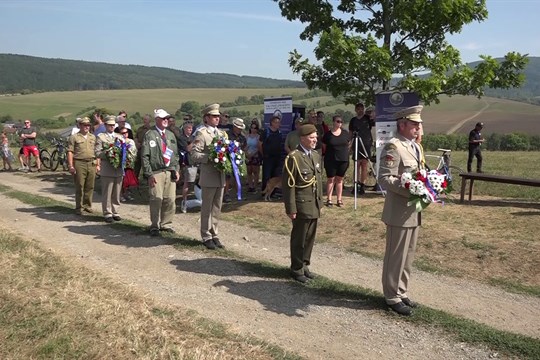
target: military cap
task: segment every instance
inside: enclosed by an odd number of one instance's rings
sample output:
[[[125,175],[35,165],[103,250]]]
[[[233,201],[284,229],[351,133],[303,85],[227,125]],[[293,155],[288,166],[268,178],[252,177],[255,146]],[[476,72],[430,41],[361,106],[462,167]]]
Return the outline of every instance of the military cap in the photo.
[[[306,136],[317,132],[317,128],[313,125],[308,123],[309,124],[302,125],[298,130],[299,137],[300,136]]]
[[[216,103],[217,104],[211,104],[204,108],[202,112],[203,116],[206,115],[220,115],[220,110],[219,112],[220,105]]]
[[[116,116],[112,115],[107,115],[104,122],[107,125],[115,125],[116,123]]]
[[[79,124],[90,124],[91,122],[90,118],[88,117],[84,117],[79,120]]]
[[[396,120],[400,119],[405,118],[411,121],[421,123],[423,122],[420,116],[423,107],[422,105],[418,105],[416,106],[410,107],[403,109],[399,111],[394,114],[394,117]]]
[[[479,122],[475,124],[477,125],[475,126],[480,127],[484,127],[484,123],[483,122]]]

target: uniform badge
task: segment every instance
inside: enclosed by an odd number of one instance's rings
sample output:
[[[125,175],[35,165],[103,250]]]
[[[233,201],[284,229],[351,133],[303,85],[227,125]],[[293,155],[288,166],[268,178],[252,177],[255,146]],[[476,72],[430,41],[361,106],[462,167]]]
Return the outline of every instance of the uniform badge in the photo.
[[[387,154],[385,157],[385,166],[390,167],[392,167],[394,164],[394,157],[391,155]]]
[[[149,146],[151,147],[155,147],[157,145],[155,141],[154,140],[150,140],[149,142]]]
[[[320,168],[320,164],[318,163],[315,165],[316,169],[319,169]]]

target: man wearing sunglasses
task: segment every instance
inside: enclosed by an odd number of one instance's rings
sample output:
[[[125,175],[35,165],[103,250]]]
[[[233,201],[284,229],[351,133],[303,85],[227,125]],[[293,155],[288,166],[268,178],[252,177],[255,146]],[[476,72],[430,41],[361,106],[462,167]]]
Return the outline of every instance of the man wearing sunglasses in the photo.
[[[39,151],[36,145],[37,132],[36,132],[35,128],[31,126],[31,120],[24,120],[24,128],[20,130],[20,140],[22,144],[22,149],[24,160],[28,168],[28,171],[31,171],[31,166],[30,157],[32,154],[35,158],[38,172],[41,171],[41,162],[39,156]]]
[[[173,232],[172,223],[175,212],[176,184],[179,180],[179,169],[178,145],[176,137],[171,131],[167,129],[171,115],[163,109],[154,109],[155,126],[145,133],[142,148],[142,166],[144,177],[148,180],[149,194],[150,218],[151,222],[150,233],[151,236],[160,236],[160,231]]]

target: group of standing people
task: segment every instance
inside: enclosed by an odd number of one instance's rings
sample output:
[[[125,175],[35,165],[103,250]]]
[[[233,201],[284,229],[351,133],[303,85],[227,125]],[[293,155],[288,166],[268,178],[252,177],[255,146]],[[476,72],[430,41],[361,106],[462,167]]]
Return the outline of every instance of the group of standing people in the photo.
[[[171,232],[175,211],[176,187],[182,168],[184,177],[194,181],[198,169],[200,173],[199,185],[202,190],[200,233],[202,244],[209,249],[224,248],[218,227],[227,179],[223,171],[218,170],[211,159],[212,143],[216,137],[241,141],[247,156],[249,192],[258,184],[258,166],[263,163],[263,183],[278,172],[283,173],[283,191],[285,212],[292,222],[290,239],[291,277],[298,282],[307,283],[317,276],[310,270],[311,256],[322,206],[333,206],[331,196],[335,189],[337,197],[336,206],[342,206],[343,180],[348,167],[352,141],[357,136],[361,138],[362,146],[355,155],[368,161],[370,155],[372,118],[364,113],[363,104],[356,104],[357,116],[351,120],[348,133],[343,127],[343,119],[338,115],[332,116],[332,126],[326,131],[320,129],[321,122],[314,120],[305,123],[300,119],[293,134],[285,142],[287,153],[283,167],[279,169],[283,143],[279,129],[281,120],[277,115],[271,119],[269,128],[261,131],[257,120],[250,123],[248,135],[241,139],[241,132],[245,127],[242,119],[235,119],[228,133],[220,124],[221,115],[219,104],[212,104],[203,109],[203,125],[194,131],[192,122],[186,120],[181,129],[176,130],[171,115],[162,109],[154,110],[154,125],[150,126],[150,116],[145,116],[144,123],[135,134],[128,130],[124,119],[108,115],[103,122],[99,114],[93,128],[88,116],[79,120],[79,131],[69,137],[67,150],[69,171],[74,176],[77,214],[92,213],[92,197],[96,173],[100,173],[102,192],[102,211],[106,223],[122,220],[119,212],[122,184],[126,169],[132,168],[137,177],[140,170],[149,184],[150,236],[159,236],[161,231]],[[407,292],[422,215],[409,203],[409,191],[400,185],[401,174],[424,168],[422,148],[415,142],[420,133],[422,106],[415,106],[396,113],[398,135],[386,144],[382,152],[378,181],[387,191],[382,218],[387,227],[382,279],[384,296],[390,308],[401,315],[410,315],[417,304],[410,299]],[[322,168],[327,174],[326,190],[328,199],[323,203]],[[120,160],[111,155],[111,148],[121,147]],[[36,138],[28,125],[24,138]],[[478,127],[474,139],[479,144],[481,140]],[[182,188],[184,200],[188,189]],[[359,160],[360,171],[365,170]],[[132,159],[131,164],[126,162],[127,157]]]

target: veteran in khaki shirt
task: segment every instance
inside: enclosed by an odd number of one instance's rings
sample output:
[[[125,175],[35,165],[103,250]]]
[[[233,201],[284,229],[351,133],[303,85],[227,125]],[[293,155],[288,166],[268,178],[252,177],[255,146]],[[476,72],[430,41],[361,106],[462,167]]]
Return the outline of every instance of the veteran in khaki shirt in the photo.
[[[409,299],[408,292],[408,285],[418,237],[418,230],[421,223],[421,214],[415,211],[415,205],[409,205],[409,191],[401,186],[401,175],[405,172],[415,171],[423,167],[421,147],[415,141],[422,121],[420,114],[423,106],[419,105],[402,110],[396,113],[398,134],[385,145],[381,153],[378,183],[387,191],[381,220],[386,224],[386,249],[383,264],[382,283],[385,300],[391,309],[401,315],[411,315],[416,303]]]
[[[81,215],[83,211],[92,213],[92,203],[96,172],[95,148],[96,138],[90,131],[91,127],[91,121],[87,116],[79,120],[79,127],[80,131],[70,136],[68,140],[67,155],[67,159],[69,167],[69,172],[74,176],[75,190],[75,210],[76,214]]]
[[[200,164],[200,177],[199,184],[202,190],[201,221],[201,234],[203,245],[212,250],[224,247],[219,239],[218,230],[218,222],[222,206],[225,181],[225,174],[215,168],[214,164],[209,158],[210,150],[212,142],[215,137],[220,137],[227,138],[227,134],[216,127],[220,120],[219,104],[211,104],[203,110],[203,119],[205,126],[198,130],[192,145],[192,149],[190,153],[191,162]]]

